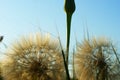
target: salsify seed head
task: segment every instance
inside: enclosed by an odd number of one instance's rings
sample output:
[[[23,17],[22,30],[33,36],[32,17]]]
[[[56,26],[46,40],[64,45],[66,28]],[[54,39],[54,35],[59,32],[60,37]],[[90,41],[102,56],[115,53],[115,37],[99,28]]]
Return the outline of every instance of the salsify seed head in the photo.
[[[115,55],[114,51],[112,47],[112,42],[108,39],[104,37],[99,37],[101,38],[94,38],[87,40],[89,39],[84,39],[83,42],[77,44],[77,47],[75,57],[75,65],[74,63],[75,67],[76,73],[78,80],[114,80],[119,80],[120,76],[119,74],[120,70],[118,67],[120,67],[120,65]],[[114,78],[112,77],[110,76],[114,76]]]
[[[5,60],[2,67],[3,71],[3,75],[5,79],[6,80],[61,80],[63,79],[65,74],[64,73],[64,68],[62,56],[60,46],[58,40],[59,39],[55,39],[51,38],[49,34],[43,35],[39,34],[41,33],[36,33],[36,34],[28,36],[25,36],[21,38],[18,41],[14,42],[9,50],[7,50],[7,57],[6,62]]]

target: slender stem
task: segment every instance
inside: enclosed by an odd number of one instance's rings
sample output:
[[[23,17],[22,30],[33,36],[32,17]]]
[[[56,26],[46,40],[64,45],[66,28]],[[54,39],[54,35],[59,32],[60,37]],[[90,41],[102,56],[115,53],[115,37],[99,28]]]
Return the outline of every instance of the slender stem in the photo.
[[[70,34],[71,26],[71,22],[72,14],[67,13],[67,39],[66,52],[66,62],[68,65],[69,61],[69,51],[70,39]]]

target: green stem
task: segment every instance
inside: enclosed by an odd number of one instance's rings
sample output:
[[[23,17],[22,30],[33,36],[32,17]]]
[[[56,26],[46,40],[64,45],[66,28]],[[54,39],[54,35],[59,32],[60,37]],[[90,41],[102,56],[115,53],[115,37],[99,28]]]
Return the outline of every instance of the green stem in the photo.
[[[69,50],[70,38],[70,34],[71,26],[71,22],[72,14],[67,13],[67,39],[66,52],[66,62],[68,65],[69,61]]]

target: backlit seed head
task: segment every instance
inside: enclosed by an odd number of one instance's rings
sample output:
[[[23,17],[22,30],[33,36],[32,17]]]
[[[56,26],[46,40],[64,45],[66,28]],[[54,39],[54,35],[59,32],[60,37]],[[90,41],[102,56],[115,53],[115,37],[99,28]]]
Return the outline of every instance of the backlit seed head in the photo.
[[[107,80],[105,79],[112,80],[119,80],[120,77],[118,76],[120,71],[120,69],[117,67],[120,67],[120,64],[119,64],[117,59],[112,48],[111,42],[112,44],[112,42],[108,40],[108,39],[104,37],[99,37],[101,38],[93,38],[89,40],[85,39],[82,43],[78,43],[77,48],[77,50],[75,56],[75,68],[78,80]],[[110,76],[114,75],[114,78],[114,79],[113,78],[113,77]]]
[[[18,41],[14,42],[14,43],[11,48],[7,51],[7,59],[4,63],[2,67],[3,71],[3,75],[5,79],[6,80],[63,80],[65,74],[64,73],[64,69],[62,56],[60,48],[60,46],[57,39],[52,39],[49,34],[42,36],[44,35],[40,35],[40,33],[36,33],[35,35],[31,35],[28,37],[23,37]]]

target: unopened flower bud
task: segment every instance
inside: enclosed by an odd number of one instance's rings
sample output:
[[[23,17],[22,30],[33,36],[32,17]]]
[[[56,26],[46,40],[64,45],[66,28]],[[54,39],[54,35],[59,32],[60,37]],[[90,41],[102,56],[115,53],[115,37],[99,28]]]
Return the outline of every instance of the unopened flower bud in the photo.
[[[73,14],[75,10],[75,4],[74,0],[65,0],[65,3],[64,8],[66,13]]]

